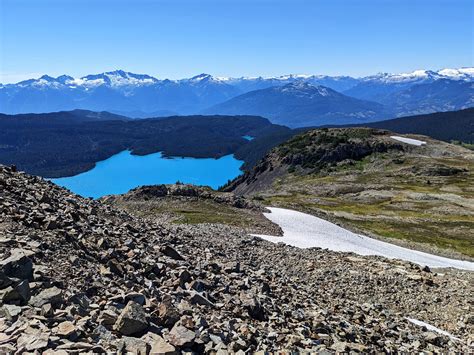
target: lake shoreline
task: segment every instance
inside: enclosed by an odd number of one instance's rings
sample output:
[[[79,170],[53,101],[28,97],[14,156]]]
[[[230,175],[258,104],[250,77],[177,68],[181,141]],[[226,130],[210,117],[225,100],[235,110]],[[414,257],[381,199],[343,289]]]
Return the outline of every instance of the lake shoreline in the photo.
[[[93,168],[82,173],[68,177],[54,178],[48,180],[85,197],[99,198],[106,195],[124,193],[138,186],[180,182],[209,186],[216,189],[242,173],[243,161],[237,159],[231,154],[216,158],[203,158],[189,157],[167,156],[160,152],[144,155],[133,154],[132,150],[128,149],[113,155],[107,159],[96,162]]]

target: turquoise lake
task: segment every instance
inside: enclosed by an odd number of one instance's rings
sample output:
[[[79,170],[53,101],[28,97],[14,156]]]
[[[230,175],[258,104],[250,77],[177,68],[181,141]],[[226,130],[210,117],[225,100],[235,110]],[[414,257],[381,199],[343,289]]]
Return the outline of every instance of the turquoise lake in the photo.
[[[164,158],[160,152],[143,156],[131,155],[130,151],[123,151],[103,161],[97,162],[94,168],[86,172],[70,177],[51,179],[56,184],[64,187],[81,196],[97,198],[111,194],[121,194],[141,185],[169,184],[177,182],[190,183],[198,185],[208,185],[215,189],[241,174],[240,168],[243,162],[234,158],[232,154],[216,159],[208,158],[202,159],[183,157]]]

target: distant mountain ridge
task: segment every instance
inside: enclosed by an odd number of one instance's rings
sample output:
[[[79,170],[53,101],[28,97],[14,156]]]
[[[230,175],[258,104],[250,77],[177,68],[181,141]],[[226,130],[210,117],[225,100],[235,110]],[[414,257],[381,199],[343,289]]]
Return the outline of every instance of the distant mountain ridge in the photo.
[[[456,80],[465,80],[470,81],[474,80],[474,67],[467,67],[455,69],[442,69],[437,71],[427,70],[416,70],[412,72],[396,74],[388,73],[380,73],[373,75],[359,78],[348,76],[311,75],[307,74],[292,74],[269,77],[215,77],[209,74],[203,73],[190,78],[185,78],[176,80],[166,79],[159,79],[150,75],[144,74],[137,74],[120,70],[111,71],[97,74],[92,74],[77,78],[64,74],[55,78],[48,75],[44,75],[37,79],[30,79],[11,84],[6,84],[0,83],[0,87],[13,86],[24,86],[32,84],[36,84],[43,85],[47,82],[52,83],[57,82],[74,86],[79,86],[83,85],[87,86],[107,84],[114,86],[149,85],[160,82],[187,82],[212,81],[232,84],[237,86],[244,82],[246,83],[255,82],[270,82],[272,85],[278,82],[283,85],[295,81],[305,81],[310,82],[318,80],[330,80],[342,82],[346,80],[354,86],[360,82],[372,82],[376,81],[383,82],[418,82],[421,80],[437,80],[441,79]],[[325,86],[332,87],[327,82]]]
[[[67,75],[55,77],[44,75],[37,79],[25,80],[15,84],[0,84],[0,112],[9,114],[28,113],[39,113],[79,109],[114,112],[122,115],[140,118],[174,114],[181,115],[198,114],[232,99],[250,92],[299,83],[305,83],[316,87],[323,86],[356,99],[375,102],[385,106],[383,112],[390,112],[397,116],[419,113],[461,109],[474,105],[474,95],[472,86],[465,84],[474,82],[474,68],[462,68],[458,69],[442,69],[437,71],[419,70],[410,73],[394,74],[383,73],[360,78],[345,76],[307,75],[292,74],[274,77],[243,77],[239,78],[217,77],[203,73],[190,78],[175,80],[161,79],[145,74],[137,74],[120,70],[88,75],[78,78]],[[360,117],[358,110],[348,113],[347,119]],[[338,106],[329,107],[329,113],[334,113],[334,117],[338,117]],[[285,120],[285,124],[296,126],[295,122]],[[443,88],[440,82],[445,82],[450,88]],[[453,95],[461,97],[462,101],[453,99]],[[426,85],[424,89],[413,89],[421,85]],[[376,112],[377,119],[386,118]],[[322,124],[316,119],[311,125]],[[315,112],[307,112],[303,116],[315,114]],[[423,105],[418,106],[418,100]]]
[[[474,106],[474,83],[465,81],[456,81],[443,79],[437,80],[431,83],[423,83],[414,85],[407,89],[393,94],[381,101],[384,105],[393,109],[397,116],[404,116],[420,114],[439,111],[451,111],[465,109]]]
[[[384,129],[403,134],[419,134],[429,136],[436,139],[448,142],[455,141],[459,141],[472,144],[474,143],[474,108],[464,109],[465,110],[441,112],[422,115],[402,117],[393,119],[369,123],[361,125],[347,125],[343,127],[363,126],[380,129]]]
[[[302,127],[317,124],[360,122],[368,122],[388,115],[382,105],[374,102],[364,101],[350,97],[324,86],[314,86],[305,82],[298,82],[285,85],[250,92],[239,96],[204,111],[207,115],[217,113],[231,115],[244,115],[250,113],[266,117],[278,124],[283,124],[292,127]]]

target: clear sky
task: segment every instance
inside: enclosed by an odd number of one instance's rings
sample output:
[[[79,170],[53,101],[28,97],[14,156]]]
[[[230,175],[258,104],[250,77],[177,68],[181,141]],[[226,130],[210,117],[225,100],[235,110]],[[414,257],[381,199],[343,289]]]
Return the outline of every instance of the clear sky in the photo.
[[[13,82],[42,74],[79,76],[118,69],[154,75],[159,78],[179,78],[188,77],[204,72],[219,76],[266,76],[296,73],[361,76],[381,72],[401,72],[419,69],[437,69],[447,67],[473,66],[473,0],[210,0],[0,0],[0,82]]]

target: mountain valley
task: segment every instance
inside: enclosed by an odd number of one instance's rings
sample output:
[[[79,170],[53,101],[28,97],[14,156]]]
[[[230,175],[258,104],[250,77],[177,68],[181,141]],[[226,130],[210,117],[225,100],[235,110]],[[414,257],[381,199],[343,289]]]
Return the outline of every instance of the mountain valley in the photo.
[[[13,115],[0,115],[0,163],[9,165],[14,164],[20,169],[30,173],[47,177],[59,177],[75,175],[93,168],[95,163],[125,150],[129,150],[136,155],[145,155],[162,151],[164,156],[182,156],[200,158],[217,158],[231,154],[251,165],[277,142],[282,142],[294,134],[289,128],[272,124],[262,117],[246,116],[231,117],[227,116],[194,116],[161,118],[156,119],[131,120],[121,116],[105,113],[100,114],[87,111],[74,111],[45,114]],[[93,119],[107,115],[113,120]],[[255,137],[253,141],[245,140],[244,135]],[[247,146],[254,147],[247,150]]]

